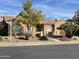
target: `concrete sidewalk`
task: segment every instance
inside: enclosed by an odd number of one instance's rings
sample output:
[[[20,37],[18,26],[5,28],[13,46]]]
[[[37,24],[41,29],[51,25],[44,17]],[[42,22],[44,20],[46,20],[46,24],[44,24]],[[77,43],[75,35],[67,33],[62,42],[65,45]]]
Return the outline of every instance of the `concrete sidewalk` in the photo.
[[[8,42],[4,41],[0,42],[0,47],[10,47],[23,46],[32,46],[45,45],[57,45],[70,44],[79,44],[79,40],[74,40],[70,41],[58,41],[60,42],[52,41],[38,41],[34,42],[26,41],[12,42]]]

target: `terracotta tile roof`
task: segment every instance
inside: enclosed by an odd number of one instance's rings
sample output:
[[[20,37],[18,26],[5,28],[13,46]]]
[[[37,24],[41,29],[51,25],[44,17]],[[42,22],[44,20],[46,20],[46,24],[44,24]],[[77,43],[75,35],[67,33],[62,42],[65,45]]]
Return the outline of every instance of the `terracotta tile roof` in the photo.
[[[8,21],[15,18],[15,16],[2,16],[5,21]]]
[[[44,20],[39,23],[41,24],[54,24],[55,21],[51,20]]]
[[[64,23],[66,21],[64,20],[55,20],[57,21],[53,20],[44,20],[39,23],[41,24],[50,24],[48,25],[52,24],[59,23]]]

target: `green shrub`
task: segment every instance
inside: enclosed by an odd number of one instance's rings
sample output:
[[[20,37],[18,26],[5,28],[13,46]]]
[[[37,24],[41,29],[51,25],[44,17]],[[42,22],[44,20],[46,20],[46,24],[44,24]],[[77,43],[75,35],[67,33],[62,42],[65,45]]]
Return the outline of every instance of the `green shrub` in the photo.
[[[36,34],[36,37],[39,38],[42,36],[40,34]]]
[[[30,32],[28,32],[24,34],[28,37],[32,36],[32,33]]]
[[[32,35],[32,33],[30,32],[29,32],[25,33],[26,38],[25,39],[25,40],[29,40],[29,37],[33,36]]]
[[[43,36],[38,39],[40,40],[48,40],[48,38],[44,36]]]

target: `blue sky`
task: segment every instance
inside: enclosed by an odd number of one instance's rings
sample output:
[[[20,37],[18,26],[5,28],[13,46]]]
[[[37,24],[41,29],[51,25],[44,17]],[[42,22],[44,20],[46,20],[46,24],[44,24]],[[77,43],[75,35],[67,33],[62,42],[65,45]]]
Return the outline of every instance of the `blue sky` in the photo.
[[[23,2],[25,1],[23,0],[0,0],[0,16],[7,15],[11,16],[15,16],[21,11]]]
[[[79,0],[32,0],[33,4],[33,8],[34,6],[35,8],[40,10],[44,13],[47,18],[71,18],[74,14],[77,9],[79,9]],[[7,15],[16,16],[22,9],[22,5],[24,1],[25,0],[0,0],[0,16],[3,15]]]

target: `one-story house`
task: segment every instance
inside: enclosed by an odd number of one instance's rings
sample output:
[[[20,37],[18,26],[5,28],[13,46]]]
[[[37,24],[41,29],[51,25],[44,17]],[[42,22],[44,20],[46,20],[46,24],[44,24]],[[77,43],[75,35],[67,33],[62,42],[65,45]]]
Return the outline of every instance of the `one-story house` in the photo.
[[[33,35],[39,34],[47,36],[65,36],[65,31],[63,30],[56,29],[61,25],[63,24],[67,21],[60,19],[62,20],[44,20],[40,22],[40,23],[36,25],[35,29],[33,31]],[[16,19],[16,17],[10,16],[3,16],[3,18],[6,22],[11,21],[12,21],[12,25],[13,23],[12,28],[13,33],[20,32],[24,32],[24,33],[28,32],[28,29],[26,24],[22,24],[21,22],[21,24],[17,24]],[[42,33],[40,31],[41,29]]]

